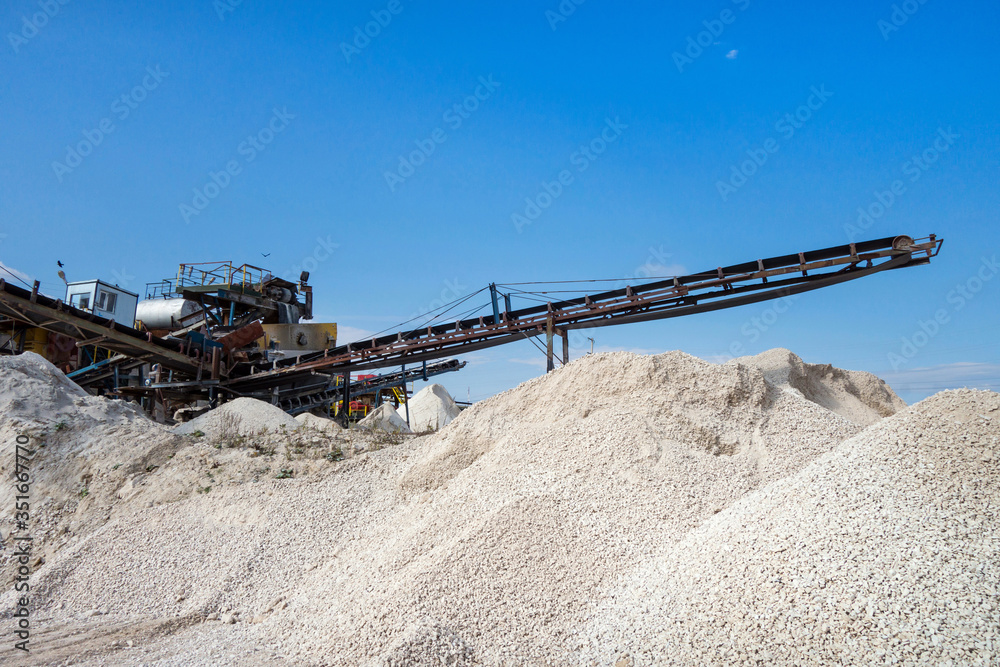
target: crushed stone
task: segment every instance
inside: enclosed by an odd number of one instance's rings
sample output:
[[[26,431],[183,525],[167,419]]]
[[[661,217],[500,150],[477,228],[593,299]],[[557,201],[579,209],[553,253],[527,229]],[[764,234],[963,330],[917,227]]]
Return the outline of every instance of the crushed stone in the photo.
[[[648,356],[620,353],[591,355],[470,407],[437,433],[417,438],[375,430],[271,432],[226,445],[207,438],[179,437],[136,417],[165,440],[159,468],[117,481],[130,487],[78,512],[102,517],[53,550],[33,574],[40,631],[94,640],[75,640],[72,656],[51,651],[52,664],[195,665],[232,664],[330,665],[679,664],[869,664],[871,654],[914,664],[987,664],[998,655],[996,532],[998,438],[996,393],[950,392],[907,409],[891,393],[864,389],[867,379],[823,371],[800,383],[785,351],[773,351],[776,359],[712,364],[679,352]],[[45,467],[79,447],[87,433],[72,429],[40,455]],[[145,444],[131,431],[122,447],[134,472]],[[66,482],[58,475],[38,478],[36,493],[55,495]],[[102,449],[80,449],[88,466],[108,466]],[[23,405],[2,414],[1,428],[22,418]],[[72,412],[73,398],[56,391],[51,402]],[[12,610],[13,596],[0,592],[0,618]],[[137,642],[125,650],[100,634]],[[7,647],[0,647],[0,660],[19,665]],[[871,414],[892,413],[901,412],[865,427]]]
[[[174,433],[181,435],[188,435],[200,432],[211,438],[223,436],[252,436],[282,430],[293,430],[300,427],[300,422],[276,406],[257,399],[241,397],[223,404],[188,422],[181,424],[174,428]]]
[[[429,384],[411,397],[408,402],[410,428],[415,432],[437,431],[451,423],[460,413],[460,409],[446,389],[441,384]],[[406,407],[400,406],[396,413],[404,416]]]
[[[334,420],[312,414],[307,412],[295,416],[295,420],[303,427],[310,428],[322,431],[331,431],[336,432],[344,429]]]
[[[388,403],[384,403],[374,410],[356,424],[360,430],[379,431],[391,433],[412,433],[412,431],[404,419],[400,416],[392,405]]]

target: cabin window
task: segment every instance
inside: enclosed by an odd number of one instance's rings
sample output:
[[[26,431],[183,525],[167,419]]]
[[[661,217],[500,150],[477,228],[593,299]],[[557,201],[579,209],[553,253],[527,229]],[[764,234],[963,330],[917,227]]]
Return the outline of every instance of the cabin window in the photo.
[[[115,310],[117,295],[113,293],[105,291],[101,291],[98,298],[97,307],[100,310],[111,312]]]

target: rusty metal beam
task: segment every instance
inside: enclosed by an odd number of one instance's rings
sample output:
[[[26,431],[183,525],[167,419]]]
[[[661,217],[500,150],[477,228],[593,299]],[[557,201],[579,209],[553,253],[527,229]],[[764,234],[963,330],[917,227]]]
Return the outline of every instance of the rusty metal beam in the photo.
[[[294,365],[281,366],[254,376],[258,381],[267,378],[279,381],[281,377],[318,369],[363,370],[424,361],[470,352],[519,340],[525,336],[548,334],[550,325],[564,329],[590,328],[676,317],[743,305],[805,292],[872,275],[879,272],[927,263],[940,249],[942,241],[932,236],[917,242],[907,235],[760,260],[668,280],[628,286],[623,289],[507,313],[499,322],[487,317],[390,335],[329,350]],[[240,378],[233,378],[232,384],[239,387]]]
[[[158,362],[172,369],[193,374],[197,371],[197,361],[162,339],[152,338],[148,340],[135,330],[115,323],[111,320],[67,306],[60,301],[7,283],[0,278],[0,312],[30,325],[79,339],[99,337],[106,338],[100,344],[104,348],[130,356],[149,355]]]

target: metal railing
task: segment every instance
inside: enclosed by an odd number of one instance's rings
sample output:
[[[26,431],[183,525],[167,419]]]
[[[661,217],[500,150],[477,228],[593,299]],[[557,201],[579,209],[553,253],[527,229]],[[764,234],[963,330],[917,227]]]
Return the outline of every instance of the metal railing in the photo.
[[[185,264],[180,264],[176,280],[176,287],[178,291],[183,287],[196,287],[210,285],[224,286],[244,292],[251,290],[257,291],[262,283],[271,279],[272,275],[270,271],[262,268],[247,264],[235,267],[231,261],[225,262],[208,262]]]
[[[147,300],[160,298],[165,299],[174,298],[178,296],[174,288],[173,280],[165,279],[158,282],[146,283],[146,288],[145,299]]]

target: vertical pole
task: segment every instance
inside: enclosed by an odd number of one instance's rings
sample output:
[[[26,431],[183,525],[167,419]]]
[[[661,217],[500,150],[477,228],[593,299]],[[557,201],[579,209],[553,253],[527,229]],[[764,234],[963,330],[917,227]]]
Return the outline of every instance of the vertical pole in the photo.
[[[511,305],[510,293],[504,294],[505,310],[505,315],[504,319],[509,322],[509,314],[512,310]]]
[[[569,331],[566,329],[562,329],[562,356],[563,358],[562,363],[564,366],[569,363]]]
[[[404,401],[405,408],[406,422],[409,428],[410,422],[410,418],[408,398],[407,392],[406,373],[405,363],[401,368],[402,376],[402,390]]]
[[[343,406],[341,414],[342,414],[342,423],[345,428],[349,428],[350,412],[350,371],[348,371],[343,374],[343,389],[342,394]]]
[[[554,330],[553,316],[551,310],[551,303],[549,303],[549,312],[547,317],[546,334],[547,345],[546,348],[547,363],[546,368],[546,373],[554,370],[553,346]]]
[[[218,380],[220,376],[221,356],[221,348],[217,347],[213,347],[212,351],[211,372],[211,378],[214,380]]]
[[[493,324],[496,325],[500,323],[498,300],[497,291],[495,283],[491,283],[489,287],[491,294],[491,299],[494,319],[493,320]]]

